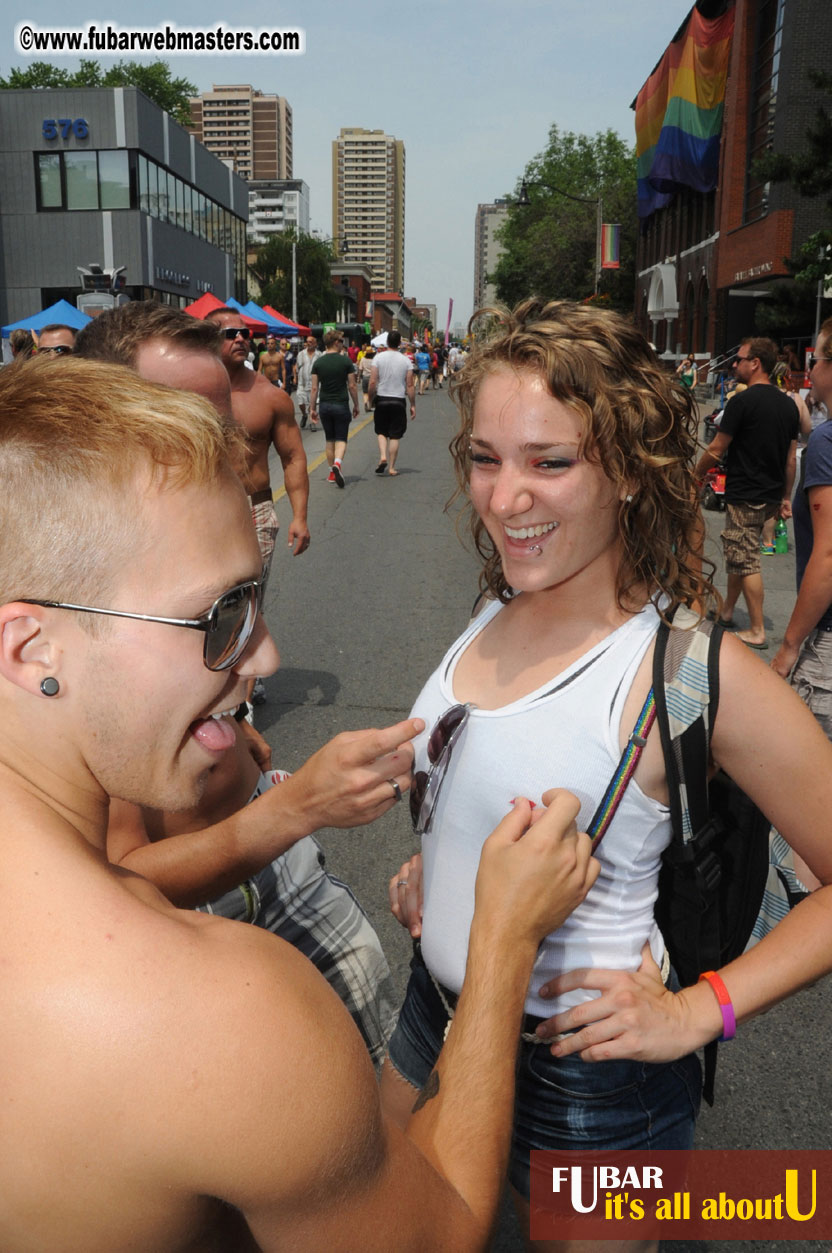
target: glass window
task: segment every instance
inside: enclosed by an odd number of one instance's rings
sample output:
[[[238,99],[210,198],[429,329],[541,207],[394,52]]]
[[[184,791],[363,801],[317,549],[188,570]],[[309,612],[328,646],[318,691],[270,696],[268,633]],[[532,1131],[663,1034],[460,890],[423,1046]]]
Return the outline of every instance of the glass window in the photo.
[[[63,208],[61,185],[60,154],[55,153],[38,154],[38,165],[40,204],[41,208]]]
[[[102,209],[130,209],[130,183],[128,154],[126,150],[105,150],[98,153],[99,165],[99,177],[100,205]]]
[[[166,175],[167,191],[167,207],[166,220],[172,224],[176,224],[176,179],[173,173],[168,171]],[[160,171],[160,178],[164,176]]]
[[[165,172],[157,166],[151,163],[151,188],[154,188],[154,176],[155,178],[155,216],[160,220],[166,220],[166,216],[167,192],[166,187]]]
[[[182,228],[184,225],[184,194],[185,190],[183,182],[177,177],[175,180],[176,206],[176,213],[175,222],[178,227]]]
[[[150,214],[150,196],[148,176],[148,162],[146,157],[139,153],[138,160],[139,194],[139,207],[142,212]]]
[[[63,153],[66,177],[66,208],[70,210],[78,210],[95,209],[99,208],[98,193],[97,156],[95,151],[89,152],[78,151]]]
[[[193,203],[192,188],[188,185],[184,183],[183,188],[184,195],[183,226],[186,231],[193,234],[195,231],[195,227],[193,211]]]
[[[206,216],[206,200],[204,194],[200,192],[195,192],[196,206],[196,228],[197,232],[202,239],[206,238],[207,231]]]
[[[151,214],[158,219],[164,217],[164,203],[165,199],[164,180],[164,174],[154,162],[149,161],[149,181],[151,193]]]

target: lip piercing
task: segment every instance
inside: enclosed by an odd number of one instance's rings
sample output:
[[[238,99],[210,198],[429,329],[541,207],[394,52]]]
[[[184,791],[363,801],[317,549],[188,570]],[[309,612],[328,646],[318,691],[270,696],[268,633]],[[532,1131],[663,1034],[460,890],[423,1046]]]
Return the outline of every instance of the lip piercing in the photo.
[[[537,555],[542,555],[542,549],[540,545],[534,544],[528,546],[528,552],[537,552]]]

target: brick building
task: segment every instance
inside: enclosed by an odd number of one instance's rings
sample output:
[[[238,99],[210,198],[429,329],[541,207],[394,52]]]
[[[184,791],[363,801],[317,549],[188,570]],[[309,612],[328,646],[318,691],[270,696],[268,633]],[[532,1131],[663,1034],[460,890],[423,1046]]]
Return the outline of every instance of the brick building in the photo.
[[[832,6],[828,0],[698,0],[634,103],[636,108],[658,79],[666,58],[670,65],[702,65],[690,43],[695,37],[703,47],[729,30],[721,130],[716,135],[718,175],[714,189],[656,180],[662,192],[653,211],[643,216],[637,256],[636,320],[667,360],[691,352],[702,365],[733,350],[742,337],[756,332],[755,312],[760,302],[771,298],[773,285],[790,275],[785,259],[795,255],[801,243],[824,225],[824,201],[801,198],[787,183],[767,184],[754,175],[754,160],[767,150],[788,153],[801,149],[807,126],[811,124],[822,95],[809,83],[808,70],[824,68],[832,42]],[[791,335],[798,348],[811,337],[813,326],[808,324],[805,336]],[[667,124],[677,120],[668,109]],[[702,34],[692,35],[693,22]]]
[[[255,90],[251,85],[213,85],[212,90],[190,100],[191,122],[189,129],[205,147],[247,181],[270,182],[293,179],[293,123],[291,107],[285,98]]]

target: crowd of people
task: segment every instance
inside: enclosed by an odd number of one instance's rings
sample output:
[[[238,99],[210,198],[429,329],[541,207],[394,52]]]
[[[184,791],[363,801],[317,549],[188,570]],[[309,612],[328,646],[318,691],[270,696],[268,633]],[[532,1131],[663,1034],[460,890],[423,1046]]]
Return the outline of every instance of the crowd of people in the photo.
[[[586,305],[530,300],[495,320],[488,337],[440,365],[390,332],[384,351],[349,354],[338,330],[287,351],[274,339],[252,363],[249,327],[234,309],[218,309],[205,323],[151,301],[123,305],[75,332],[47,327],[34,355],[0,372],[0,467],[4,539],[0,634],[6,930],[2,976],[7,1155],[0,1170],[0,1247],[57,1249],[304,1248],[351,1246],[485,1248],[505,1176],[527,1231],[531,1149],[689,1148],[701,1097],[699,1049],[741,1023],[832,970],[832,685],[826,648],[832,604],[828,527],[832,498],[828,422],[809,438],[794,503],[800,591],[781,649],[766,667],[758,545],[768,515],[790,516],[798,410],[770,381],[775,363],[767,340],[744,340],[735,369],[747,389],[729,403],[715,440],[701,453],[692,389],[663,368],[647,341],[624,317]],[[401,723],[337,735],[291,776],[271,769],[268,746],[246,720],[256,683],[279,664],[261,609],[278,532],[267,458],[277,450],[291,510],[287,547],[299,557],[311,544],[302,425],[323,426],[331,481],[341,488],[349,422],[359,415],[358,383],[374,416],[381,474],[395,475],[399,442],[420,394],[445,373],[461,418],[451,456],[482,569],[480,603]],[[752,626],[723,636],[712,757],[752,798],[794,851],[809,892],[759,944],[694,986],[680,987],[655,917],[662,854],[670,842],[669,790],[660,741],[644,731],[637,764],[600,846],[583,833],[648,701],[658,624],[715,618],[727,629],[742,591]],[[391,908],[415,942],[410,981],[398,1016],[382,946],[350,890],[327,873],[315,831],[368,826],[407,796],[419,850],[389,882]],[[729,589],[721,601],[703,567],[698,492],[706,468],[724,457],[730,494],[724,541]],[[810,372],[817,401],[832,405],[832,319],[822,326]],[[765,766],[773,726],[780,746],[777,773]]]

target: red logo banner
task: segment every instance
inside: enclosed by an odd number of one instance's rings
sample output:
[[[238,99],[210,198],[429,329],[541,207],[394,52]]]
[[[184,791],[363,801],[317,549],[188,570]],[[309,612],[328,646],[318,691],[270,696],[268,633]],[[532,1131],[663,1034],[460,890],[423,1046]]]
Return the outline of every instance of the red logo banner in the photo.
[[[536,1240],[805,1240],[832,1239],[832,1151],[788,1150],[697,1150],[645,1152],[531,1152],[531,1239]]]

